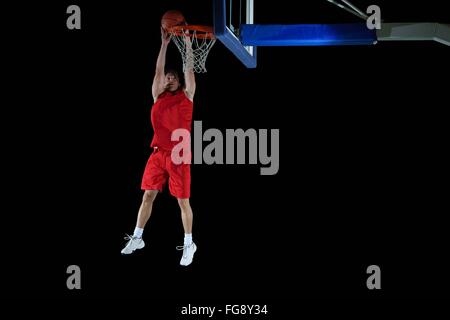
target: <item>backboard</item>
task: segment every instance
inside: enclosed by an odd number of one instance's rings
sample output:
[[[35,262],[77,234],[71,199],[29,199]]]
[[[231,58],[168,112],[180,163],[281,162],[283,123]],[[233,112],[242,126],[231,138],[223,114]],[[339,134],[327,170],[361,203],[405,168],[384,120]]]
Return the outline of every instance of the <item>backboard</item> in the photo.
[[[339,18],[334,23],[318,24],[302,24],[302,20],[295,24],[260,24],[254,23],[255,13],[254,0],[213,0],[214,35],[248,68],[255,68],[257,64],[257,47],[262,46],[331,46],[354,45],[374,45],[381,41],[422,41],[426,40],[435,41],[450,46],[450,24],[440,23],[432,21],[404,23],[388,22],[380,18],[376,28],[369,28],[369,20],[373,20],[369,8],[364,7],[367,2],[355,0],[317,0],[313,3],[330,6],[337,12],[344,12],[353,18],[355,22],[349,23],[340,23]]]

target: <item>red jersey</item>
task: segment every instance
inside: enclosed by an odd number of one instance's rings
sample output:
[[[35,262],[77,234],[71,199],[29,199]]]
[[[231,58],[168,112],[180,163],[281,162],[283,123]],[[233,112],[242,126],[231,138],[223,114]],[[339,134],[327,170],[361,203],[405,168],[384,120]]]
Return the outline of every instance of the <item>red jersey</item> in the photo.
[[[171,136],[173,131],[180,128],[187,129],[190,133],[191,131],[193,107],[193,103],[186,95],[184,91],[180,89],[175,92],[166,91],[159,95],[151,110],[151,122],[153,127],[154,133],[153,139],[150,146],[168,150],[172,150],[175,145],[179,143],[178,141],[171,141]]]

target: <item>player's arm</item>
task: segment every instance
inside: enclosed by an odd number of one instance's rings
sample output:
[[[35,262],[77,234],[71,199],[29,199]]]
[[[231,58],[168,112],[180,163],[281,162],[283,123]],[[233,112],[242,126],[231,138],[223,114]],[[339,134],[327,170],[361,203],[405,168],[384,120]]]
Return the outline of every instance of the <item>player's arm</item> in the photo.
[[[152,94],[154,102],[158,97],[164,90],[164,82],[165,76],[164,72],[166,57],[167,48],[170,41],[170,35],[161,26],[161,46],[159,54],[157,60],[155,74],[152,86]]]
[[[194,59],[191,40],[189,36],[185,36],[186,48],[186,53],[187,57],[186,60],[186,64],[184,74],[186,86],[185,91],[187,97],[192,101],[193,101],[194,96],[196,88],[195,76],[194,69]]]

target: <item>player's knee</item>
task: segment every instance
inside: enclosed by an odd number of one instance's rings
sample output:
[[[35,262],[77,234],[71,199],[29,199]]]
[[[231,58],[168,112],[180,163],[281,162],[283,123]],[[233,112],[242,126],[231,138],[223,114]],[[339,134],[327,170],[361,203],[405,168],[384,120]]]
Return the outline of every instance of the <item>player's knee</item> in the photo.
[[[190,206],[189,199],[178,199],[178,202],[181,209],[188,209]]]
[[[157,193],[157,191],[153,190],[146,190],[144,193],[143,198],[143,202],[148,203],[146,204],[151,204],[155,200]]]

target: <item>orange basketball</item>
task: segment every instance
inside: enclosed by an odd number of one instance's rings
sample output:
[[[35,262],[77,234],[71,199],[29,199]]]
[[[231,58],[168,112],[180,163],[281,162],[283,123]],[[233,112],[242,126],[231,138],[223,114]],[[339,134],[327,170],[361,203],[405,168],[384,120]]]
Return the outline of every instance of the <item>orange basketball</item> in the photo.
[[[180,11],[176,10],[168,10],[162,17],[161,22],[161,26],[165,29],[167,30],[172,27],[179,25],[185,24],[185,19],[183,15]]]

